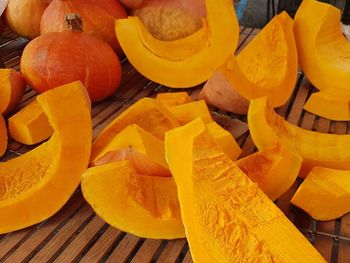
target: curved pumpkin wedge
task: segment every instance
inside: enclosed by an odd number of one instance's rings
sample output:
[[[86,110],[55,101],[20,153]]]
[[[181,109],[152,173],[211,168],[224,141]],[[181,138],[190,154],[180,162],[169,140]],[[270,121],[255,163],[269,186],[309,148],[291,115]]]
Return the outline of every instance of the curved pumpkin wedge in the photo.
[[[187,237],[194,262],[325,262],[318,252],[275,205],[224,153],[217,145],[213,137],[209,134],[203,121],[199,119],[184,126],[168,132],[165,140],[166,154],[169,165],[177,186],[182,218],[185,228]]]
[[[135,170],[128,161],[120,161],[90,168],[82,175],[82,190],[84,197],[98,215],[111,225],[121,230],[144,238],[167,239],[185,238],[185,233],[181,218],[179,205],[177,195],[177,189],[173,177],[160,177],[137,174]]]
[[[350,121],[350,89],[346,90],[342,89],[327,89],[319,92],[313,93],[304,106],[304,109],[314,114],[331,120],[340,121]]]
[[[258,184],[259,188],[273,201],[280,197],[283,194],[292,186],[298,176],[302,162],[302,158],[297,154],[291,151],[278,142],[276,142],[274,146],[270,148],[266,148],[258,152],[236,161],[236,163],[243,172],[253,181]]]
[[[0,116],[0,157],[3,156],[7,149],[8,140],[6,124],[4,119],[1,113]]]
[[[350,171],[338,170],[320,167],[314,167],[300,186],[291,200],[291,203],[307,212],[312,217],[317,220],[333,220],[342,216],[350,211],[349,202],[350,204]]]
[[[118,40],[132,65],[143,75],[149,79],[166,86],[177,88],[186,88],[195,86],[202,83],[207,80],[210,76],[225,60],[230,54],[234,53],[237,46],[239,33],[239,28],[237,19],[232,1],[228,0],[206,0],[208,28],[208,46],[204,48],[192,55],[182,60],[172,60],[161,57],[148,49],[140,37],[138,27],[139,22],[137,17],[130,17],[127,19],[118,19],[116,22],[116,32]]]
[[[191,102],[192,100],[190,96],[189,96],[187,92],[168,92],[164,93],[161,93],[157,94],[156,99],[157,100],[167,107],[169,108],[170,107],[179,105]]]
[[[285,11],[272,19],[244,49],[238,54],[237,58],[232,55],[225,62],[209,80],[204,87],[201,92],[200,98],[205,98],[209,103],[222,109],[239,114],[246,114],[248,109],[248,104],[247,100],[258,98],[264,96],[268,96],[273,106],[278,107],[284,105],[289,98],[294,88],[297,79],[298,61],[297,52],[293,32],[293,21]]]
[[[83,85],[79,82],[74,82],[49,91],[38,96],[37,100],[46,114],[54,130],[54,134],[49,141],[21,156],[0,164],[0,233],[6,233],[27,227],[47,219],[59,210],[68,200],[79,184],[81,175],[88,166],[91,146],[92,128],[90,113],[90,101]]]
[[[201,101],[195,101],[183,104],[170,107],[169,110],[175,117],[180,124],[181,125],[187,124],[188,123],[198,118],[202,118],[206,123],[212,122],[212,118],[208,108],[207,105],[204,100],[199,100]]]
[[[253,140],[258,149],[261,149],[273,146],[275,141],[279,141],[286,147],[299,153],[303,159],[302,167],[299,176],[305,177],[310,170],[315,166],[319,166],[343,170],[350,169],[350,140],[350,135],[344,135],[328,134],[312,131],[305,130],[297,126],[291,124],[275,113],[272,107],[268,105],[266,96],[261,98],[251,101],[248,116],[248,123],[250,132]]]
[[[303,0],[295,16],[294,32],[299,56],[299,63],[303,71],[313,85],[320,90],[339,88],[346,89],[350,89],[349,85],[350,81],[350,58],[348,54],[350,53],[350,44],[343,35],[340,25],[340,10],[331,5],[314,0]]]
[[[10,137],[19,142],[23,144],[30,145],[36,144],[50,138],[53,133],[53,130],[46,115],[43,110],[40,104],[35,100],[8,119],[9,133]]]
[[[163,140],[165,132],[179,126],[179,124],[175,117],[174,117],[164,105],[155,99],[147,98],[143,98],[131,106],[111,122],[98,136],[93,143],[91,156],[91,160],[95,160],[115,136],[130,124],[136,124],[143,129],[149,132],[158,139]]]

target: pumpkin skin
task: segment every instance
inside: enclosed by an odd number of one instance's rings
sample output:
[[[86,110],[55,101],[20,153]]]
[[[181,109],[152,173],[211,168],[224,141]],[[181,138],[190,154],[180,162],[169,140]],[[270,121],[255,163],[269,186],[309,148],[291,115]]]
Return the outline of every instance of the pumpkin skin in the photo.
[[[98,39],[86,33],[82,32],[65,31],[45,34],[33,40],[25,48],[21,60],[21,70],[27,82],[32,88],[41,93],[61,85],[78,80],[82,81],[90,96],[92,102],[101,101],[114,93],[119,86],[121,78],[121,66],[117,56],[109,45]]]
[[[3,117],[1,113],[0,115],[0,157],[3,156],[7,149],[8,141],[8,139],[6,125],[4,118]]]
[[[268,147],[272,147],[275,141],[279,141],[286,147],[300,154],[303,159],[303,162],[299,177],[306,177],[308,173],[313,167],[318,166],[344,170],[350,169],[350,153],[348,150],[350,146],[350,135],[344,135],[328,134],[312,131],[305,130],[299,127],[289,123],[279,116],[267,102],[267,98],[263,97],[251,101],[248,113],[248,123],[250,132],[253,140],[258,149],[262,149]]]
[[[119,2],[123,4],[126,7],[130,9],[135,9],[139,7],[142,3],[145,0],[119,0]]]
[[[7,233],[27,227],[47,219],[58,211],[68,200],[80,183],[81,174],[86,170],[90,156],[92,132],[92,123],[90,115],[91,104],[82,83],[73,83],[47,92],[37,97],[37,101],[41,105],[49,120],[54,130],[54,134],[47,142],[19,157],[0,163],[0,189],[2,189],[0,196],[0,233]]]
[[[299,63],[303,71],[312,84],[319,90],[334,89],[350,89],[349,85],[350,81],[350,59],[348,55],[350,51],[350,45],[343,34],[339,23],[341,14],[340,10],[328,4],[313,0],[304,0],[300,6],[295,16],[294,32],[299,56]]]
[[[65,15],[69,13],[76,13],[80,14],[84,22],[83,31],[92,35],[108,43],[117,53],[119,57],[123,57],[123,52],[121,49],[114,32],[115,19],[122,18],[126,18],[127,14],[123,7],[115,0],[53,0],[51,4],[47,8],[44,13],[41,22],[40,31],[42,35],[51,32],[61,32],[66,30],[65,19]]]
[[[187,88],[195,86],[202,83],[207,80],[214,71],[224,62],[228,55],[232,54],[235,50],[238,42],[239,28],[237,19],[232,1],[228,0],[222,0],[218,1],[210,0],[206,0],[208,27],[210,33],[208,37],[209,45],[193,55],[184,59],[175,61],[158,56],[156,52],[150,51],[140,37],[138,30],[139,19],[136,17],[130,17],[127,19],[120,19],[116,21],[116,32],[119,42],[132,65],[143,75],[149,79],[166,86],[174,88]]]
[[[218,146],[207,130],[204,123],[199,119],[184,126],[175,129],[166,133],[165,146],[166,157],[171,171],[177,185],[182,219],[184,224],[193,262],[325,262],[321,255],[264,193],[230,160]],[[288,240],[287,244],[282,240]]]

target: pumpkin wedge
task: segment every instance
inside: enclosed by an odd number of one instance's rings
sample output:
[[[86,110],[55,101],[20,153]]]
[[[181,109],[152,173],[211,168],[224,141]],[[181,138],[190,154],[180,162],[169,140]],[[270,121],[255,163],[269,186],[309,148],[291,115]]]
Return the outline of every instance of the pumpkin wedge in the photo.
[[[273,201],[280,197],[284,193],[292,186],[298,176],[302,163],[302,159],[298,154],[291,151],[278,142],[276,142],[275,145],[270,148],[266,148],[258,152],[236,161],[236,163],[243,172],[253,181],[258,184],[259,188]]]
[[[292,198],[291,203],[306,211],[310,216],[317,220],[333,220],[342,216],[350,211],[349,202],[350,204],[350,171],[338,170],[320,167],[314,167],[300,186]]]
[[[332,88],[313,93],[304,106],[304,109],[314,114],[331,120],[340,121],[350,121],[350,89],[344,90],[346,89],[332,89]]]
[[[297,126],[290,124],[272,110],[274,109],[267,103],[267,97],[251,100],[248,115],[248,123],[250,132],[253,140],[258,149],[261,149],[273,146],[275,141],[279,141],[286,147],[295,151],[300,154],[303,159],[301,171],[299,176],[305,177],[310,170],[315,166],[319,166],[343,170],[350,169],[350,154],[349,150],[350,144],[350,135],[345,135],[327,134],[313,131],[305,130]]]
[[[0,115],[0,157],[3,156],[7,149],[8,139],[7,134],[7,130],[5,121],[1,113]]]
[[[181,218],[176,185],[172,177],[160,177],[138,174],[128,161],[122,161],[120,162],[114,162],[100,166],[90,168],[82,175],[82,190],[84,197],[98,215],[111,225],[121,230],[144,238],[167,239],[185,238],[185,233]]]
[[[189,96],[187,92],[167,92],[165,93],[161,93],[157,94],[156,99],[160,102],[167,107],[170,107],[179,105],[191,102],[192,100],[190,96]]]
[[[201,101],[195,101],[183,104],[170,107],[169,110],[175,117],[180,124],[181,125],[187,124],[197,118],[201,118],[207,123],[211,122],[212,118],[208,108],[207,105],[204,100],[199,100]]]
[[[202,120],[198,119],[184,126],[168,132],[165,140],[166,154],[169,165],[177,186],[182,218],[185,228],[187,237],[194,262],[326,262],[318,252],[274,204],[223,152],[217,145]]]
[[[152,52],[142,40],[139,33],[138,26],[140,22],[137,17],[130,17],[127,19],[118,19],[116,22],[116,33],[120,44],[132,65],[145,77],[163,85],[175,88],[186,88],[195,86],[202,83],[207,80],[214,71],[224,62],[228,55],[234,53],[238,42],[239,29],[237,19],[232,1],[228,0],[206,0],[208,28],[208,45],[201,49],[200,51],[181,60],[173,60],[161,57],[156,54],[159,52]]]
[[[289,98],[294,88],[297,78],[298,60],[296,47],[293,32],[293,21],[286,12],[282,12],[271,20],[246,47],[235,58],[232,54],[226,61],[214,74],[205,85],[201,92],[200,98],[204,98],[208,103],[216,106],[224,110],[228,110],[238,114],[246,114],[248,109],[248,104],[247,100],[258,98],[264,96],[268,96],[273,106],[278,107],[284,105]]]
[[[295,16],[294,31],[299,57],[299,63],[303,71],[313,85],[320,90],[331,89],[350,89],[350,58],[348,54],[350,53],[350,45],[342,33],[340,25],[340,10],[331,5],[314,0],[303,0]]]
[[[38,96],[37,100],[46,114],[54,130],[54,134],[47,142],[19,157],[0,163],[0,233],[6,233],[27,227],[47,219],[59,210],[68,200],[79,184],[81,175],[88,166],[91,148],[92,126],[90,114],[90,102],[85,89],[82,84],[77,82],[59,87]]]
[[[9,131],[9,136],[18,142],[23,144],[30,145],[36,144],[50,138],[53,133],[53,130],[46,115],[41,106],[41,105],[35,100],[20,111],[8,119]]]

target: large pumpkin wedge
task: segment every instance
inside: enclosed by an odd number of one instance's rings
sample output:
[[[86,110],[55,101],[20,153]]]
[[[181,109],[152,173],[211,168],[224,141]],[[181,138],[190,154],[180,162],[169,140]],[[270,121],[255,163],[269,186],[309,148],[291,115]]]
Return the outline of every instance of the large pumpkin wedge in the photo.
[[[154,176],[137,174],[135,170],[128,161],[120,161],[90,168],[83,174],[82,181],[82,191],[85,198],[92,207],[96,213],[108,223],[117,228],[122,230],[144,238],[169,239],[181,238],[185,237],[185,233],[181,219],[179,204],[177,196],[177,189],[173,177],[158,177]]]
[[[350,169],[350,135],[345,135],[327,134],[313,131],[305,130],[297,126],[290,124],[272,110],[274,109],[267,103],[267,98],[263,97],[251,101],[248,114],[248,123],[250,132],[253,140],[258,149],[262,149],[273,145],[275,141],[279,141],[288,148],[295,150],[303,157],[303,163],[300,176],[304,177],[315,166],[319,166],[340,169]]]
[[[336,88],[350,89],[350,59],[349,55],[350,51],[350,44],[341,32],[340,21],[340,10],[331,5],[314,0],[304,0],[296,13],[295,18],[294,30],[299,57],[299,63],[305,74],[314,86],[321,90]]]
[[[264,96],[268,96],[273,106],[278,107],[286,103],[290,96],[294,88],[297,78],[298,61],[296,47],[293,32],[293,21],[285,11],[272,19],[244,49],[235,58],[232,54],[226,61],[214,74],[208,81],[201,92],[200,97],[205,99],[208,103],[216,106],[222,109],[241,114],[246,114],[248,109],[248,104],[250,104],[246,101]]]
[[[6,152],[7,148],[8,141],[6,125],[5,121],[1,113],[0,116],[0,157]]]
[[[177,186],[182,218],[185,228],[187,237],[194,262],[325,262],[318,252],[262,191],[223,153],[207,130],[204,123],[199,119],[187,125],[168,132],[165,140],[167,160]]]
[[[235,51],[238,41],[239,30],[238,23],[234,9],[233,1],[228,0],[206,0],[208,28],[209,33],[208,38],[209,44],[194,54],[181,60],[173,60],[160,57],[156,52],[152,52],[143,41],[138,30],[140,21],[137,17],[130,17],[127,19],[120,19],[116,21],[116,32],[118,40],[130,62],[138,71],[146,77],[156,82],[173,88],[188,87],[193,87],[207,80],[217,67],[224,63],[226,58]]]
[[[90,113],[90,101],[83,85],[76,82],[52,90],[38,96],[37,100],[46,114],[54,130],[54,134],[49,141],[21,156],[0,164],[0,233],[5,233],[24,228],[42,221],[48,218],[58,211],[68,200],[79,184],[81,175],[88,166],[91,146],[92,128]]]

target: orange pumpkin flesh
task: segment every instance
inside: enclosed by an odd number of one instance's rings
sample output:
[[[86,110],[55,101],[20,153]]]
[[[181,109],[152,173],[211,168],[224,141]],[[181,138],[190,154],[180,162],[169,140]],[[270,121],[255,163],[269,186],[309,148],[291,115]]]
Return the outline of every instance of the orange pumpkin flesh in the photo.
[[[7,148],[8,141],[6,125],[5,121],[2,115],[0,113],[0,158],[6,152]]]
[[[191,97],[189,96],[187,92],[175,92],[171,93],[167,92],[168,93],[161,93],[157,94],[156,99],[157,100],[167,107],[171,107],[183,104],[188,103],[192,101]]]

